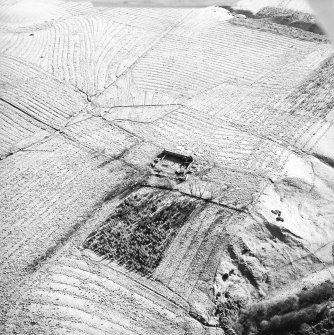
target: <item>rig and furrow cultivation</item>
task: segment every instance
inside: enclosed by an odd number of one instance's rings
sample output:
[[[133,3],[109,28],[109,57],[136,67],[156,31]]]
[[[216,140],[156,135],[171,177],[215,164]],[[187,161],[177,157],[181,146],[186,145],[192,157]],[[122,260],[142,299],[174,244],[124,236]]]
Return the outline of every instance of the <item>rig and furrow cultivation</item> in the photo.
[[[92,4],[88,2],[75,2],[51,1],[47,4],[42,0],[30,1],[32,0],[27,0],[19,2],[8,0],[2,0],[1,4],[0,23],[0,30],[18,33],[27,32],[38,29],[47,29],[53,26],[55,22],[68,19],[74,16],[86,15],[94,11]]]
[[[122,155],[132,147],[141,142],[140,139],[117,127],[117,126],[106,121],[101,118],[87,115],[88,118],[75,122],[75,117],[64,130],[64,134],[73,140],[91,149],[92,150],[111,158],[115,156]]]
[[[0,158],[4,158],[9,154],[19,150],[23,146],[31,141],[42,139],[48,135],[51,128],[31,118],[24,113],[4,101],[0,100]]]
[[[204,209],[197,219],[186,224],[187,231],[180,232],[178,238],[171,247],[171,250],[178,250],[174,259],[171,263],[167,263],[168,258],[158,267],[154,275],[156,278],[164,283],[179,294],[183,295],[187,301],[189,297],[181,292],[180,291],[179,285],[189,282],[186,279],[187,272],[192,269],[201,272],[206,262],[206,258],[200,256],[200,250],[203,243],[205,244],[205,239],[206,239],[212,223],[207,219],[211,216],[212,220],[219,209],[218,207],[214,208]],[[194,266],[192,264],[197,259],[204,263]],[[216,239],[212,238],[208,243],[212,248]],[[162,269],[165,269],[162,273]],[[211,278],[210,274],[208,277]]]
[[[116,7],[111,9],[107,8],[100,9],[99,16],[100,16],[113,21],[134,27],[134,28],[143,29],[147,31],[160,32],[162,33],[167,30],[172,26],[179,20],[184,16],[189,13],[193,9],[167,8],[148,8],[144,11],[140,8],[120,8]]]
[[[11,292],[7,286],[9,281],[17,281],[28,271],[38,268],[39,262],[48,257],[48,253],[65,243],[67,234],[72,234],[71,230],[76,227],[103,197],[110,187],[126,174],[126,169],[120,170],[110,177],[109,170],[114,164],[109,164],[109,169],[97,167],[104,161],[103,157],[95,157],[93,152],[81,149],[59,136],[47,141],[43,144],[37,144],[31,147],[31,151],[18,153],[1,161],[1,173],[3,192],[1,198],[2,203],[1,220],[1,261],[3,265],[2,288],[2,294],[10,294]],[[24,192],[18,192],[24,185]]]
[[[29,116],[33,119],[53,128],[60,128],[70,116],[75,114],[85,107],[87,102],[84,95],[72,86],[63,82],[39,68],[16,58],[5,56],[0,56],[1,82],[0,90],[1,99],[5,101]]]
[[[71,255],[61,258],[55,265],[51,264],[45,272],[40,274],[39,284],[25,294],[24,298],[17,307],[17,321],[12,320],[18,326],[20,322],[24,322],[26,313],[23,305],[28,304],[28,311],[37,318],[29,321],[34,325],[31,329],[36,329],[36,324],[39,329],[52,330],[53,324],[48,322],[50,317],[57,321],[59,330],[68,327],[73,331],[81,324],[82,331],[90,333],[94,329],[102,333],[113,331],[118,333],[141,334],[153,334],[162,330],[171,334],[181,334],[187,329],[198,330],[199,334],[203,334],[199,326],[187,316],[187,310],[160,295],[163,293],[172,300],[174,296],[158,286],[155,291],[149,288],[150,284],[148,279],[142,278],[140,282],[135,281],[116,269],[100,264],[88,263],[77,259],[78,252]],[[142,313],[147,313],[147,319],[141,320]],[[219,334],[218,331],[207,334]],[[134,325],[133,319],[137,320]],[[174,299],[178,300],[176,295]]]
[[[16,35],[3,33],[0,39],[5,54],[14,56],[36,65],[60,79],[69,83],[84,92],[90,97],[97,95],[107,87],[139,57],[169,28],[169,22],[163,30],[159,26],[152,30],[147,30],[145,26],[136,27],[113,21],[113,16],[103,15],[94,12],[90,15],[75,17],[55,23],[50,29],[37,30],[32,33],[22,33],[18,36]]]
[[[280,165],[284,163],[286,149],[269,141],[247,133],[224,122],[217,124],[213,118],[201,115],[200,113],[186,108],[181,108],[159,120],[150,124],[139,123],[124,121],[115,121],[115,123],[144,139],[156,144],[165,143],[165,147],[171,150],[179,150],[182,148],[191,152],[195,152],[200,156],[205,156],[219,166],[223,166],[237,171],[258,173],[262,175],[268,173],[272,170],[278,170]],[[205,153],[209,149],[210,154]],[[169,131],[173,128],[173,132]]]
[[[274,40],[270,34],[259,32],[249,32],[249,30],[238,27],[235,28],[228,23],[225,18],[221,22],[218,10],[209,9],[196,11],[175,29],[159,41],[136,65],[132,70],[133,81],[136,86],[144,90],[149,90],[178,95],[182,92],[180,98],[185,97],[189,98],[203,91],[210,89],[224,82],[232,80],[240,80],[246,83],[251,84],[263,75],[282,65],[284,55],[284,62],[291,57],[296,58],[296,48],[304,53],[306,50],[305,58],[309,52],[305,47],[307,42],[278,36]],[[207,20],[204,28],[202,26],[203,18],[211,20],[209,25]],[[247,45],[243,42],[246,35],[248,38]],[[313,44],[313,51],[316,50],[316,44]],[[170,54],[171,46],[175,52]],[[237,62],[238,68],[234,67]]]
[[[285,289],[294,302],[296,293],[330,280],[333,265],[333,154],[331,146],[333,136],[333,46],[321,35],[286,26],[283,30],[275,30],[268,20],[261,31],[255,28],[255,18],[233,18],[232,12],[216,7],[201,9],[129,9],[94,7],[84,3],[52,1],[48,5],[39,0],[3,1],[0,7],[0,147],[0,174],[2,191],[0,197],[0,259],[2,275],[0,279],[0,332],[35,334],[174,334],[211,335],[234,334],[242,326],[245,334],[252,328],[263,333],[281,326],[276,321],[290,313],[290,308],[280,312],[272,301]],[[301,1],[271,1],[281,7],[302,6]],[[35,1],[38,15],[23,11],[31,1]],[[264,309],[273,306],[259,316],[253,309]],[[327,297],[330,287],[325,287],[321,297]],[[257,1],[252,4],[260,9],[265,3]],[[312,320],[322,319],[323,314],[316,314]],[[313,312],[320,306],[309,303]],[[302,322],[293,319],[296,327]]]

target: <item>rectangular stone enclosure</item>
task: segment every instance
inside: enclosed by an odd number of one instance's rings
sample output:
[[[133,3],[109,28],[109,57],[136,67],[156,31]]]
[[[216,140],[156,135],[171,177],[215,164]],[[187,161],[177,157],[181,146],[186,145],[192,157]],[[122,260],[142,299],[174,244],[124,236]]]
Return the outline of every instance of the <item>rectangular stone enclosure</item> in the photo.
[[[152,169],[154,174],[161,177],[175,177],[181,181],[185,180],[187,174],[192,172],[191,166],[193,162],[193,157],[180,154],[165,150],[157,156],[151,164]]]

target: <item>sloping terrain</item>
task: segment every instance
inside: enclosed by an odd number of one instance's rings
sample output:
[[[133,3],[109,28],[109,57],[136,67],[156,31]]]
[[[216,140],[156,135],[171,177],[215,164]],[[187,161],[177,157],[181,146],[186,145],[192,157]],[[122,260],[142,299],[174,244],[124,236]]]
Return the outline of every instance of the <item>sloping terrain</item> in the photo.
[[[282,334],[333,334],[334,163],[333,45],[322,35],[289,24],[280,29],[268,23],[257,29],[254,17],[240,17],[224,8],[212,7],[199,9],[94,7],[87,2],[17,0],[0,2],[0,267],[1,332],[5,334]],[[300,1],[268,1],[255,10],[247,7],[247,1],[225,4],[255,12],[266,6],[286,7],[297,17],[307,7]],[[157,174],[156,163],[165,151],[178,158],[191,157],[192,164],[184,171],[162,160]],[[37,7],[32,16],[31,5]]]

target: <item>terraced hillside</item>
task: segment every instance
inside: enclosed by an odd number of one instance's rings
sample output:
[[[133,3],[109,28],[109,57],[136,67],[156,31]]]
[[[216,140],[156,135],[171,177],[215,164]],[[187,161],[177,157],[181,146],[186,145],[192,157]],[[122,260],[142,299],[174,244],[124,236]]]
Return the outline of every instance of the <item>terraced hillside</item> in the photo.
[[[3,0],[0,4],[0,285],[0,332],[6,334],[216,334],[332,334],[333,325],[334,171],[333,46],[324,35],[277,23],[273,9],[313,20],[302,1],[266,1],[267,9],[256,0],[252,9],[247,1],[225,1],[230,10],[218,7],[198,8],[122,8],[95,6],[87,2],[24,0]],[[253,16],[239,17],[236,10],[253,11]],[[272,17],[256,22],[261,9]]]

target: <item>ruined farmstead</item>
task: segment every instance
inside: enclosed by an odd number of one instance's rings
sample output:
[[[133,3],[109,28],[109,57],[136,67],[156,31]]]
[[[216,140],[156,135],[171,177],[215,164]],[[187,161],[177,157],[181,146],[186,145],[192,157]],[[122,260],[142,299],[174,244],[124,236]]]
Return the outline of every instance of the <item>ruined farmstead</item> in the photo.
[[[145,0],[146,4],[159,3],[160,7],[137,7],[106,6],[106,2],[124,5],[123,0],[97,1],[47,0],[0,0],[0,334],[96,335],[333,335],[334,323],[334,164],[334,46],[321,29],[307,2],[300,0],[222,0],[213,7],[210,0],[177,0],[190,6],[201,2],[206,6],[194,8],[169,6],[176,0]]]
[[[196,171],[196,167],[193,163],[193,157],[184,155],[170,151],[164,150],[160,154],[159,153],[151,164],[151,167],[154,175],[161,177],[170,177],[174,178],[179,182],[186,181],[188,175]]]

